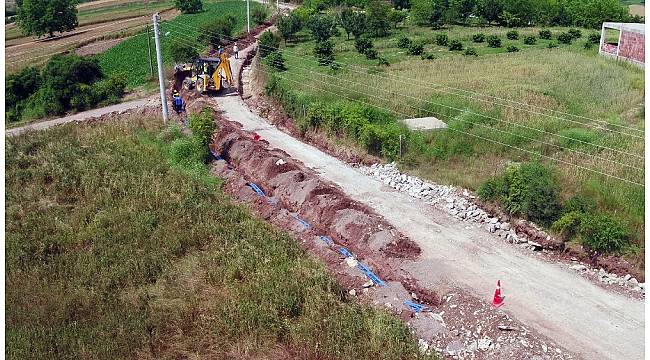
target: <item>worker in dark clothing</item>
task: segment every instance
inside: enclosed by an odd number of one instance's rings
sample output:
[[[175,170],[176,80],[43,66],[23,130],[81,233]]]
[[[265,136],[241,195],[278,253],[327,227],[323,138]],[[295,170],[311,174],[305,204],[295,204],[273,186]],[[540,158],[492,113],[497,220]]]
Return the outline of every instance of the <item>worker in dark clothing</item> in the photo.
[[[173,97],[172,102],[174,111],[179,115],[183,112],[185,111],[185,104],[180,94],[177,90],[173,90]]]

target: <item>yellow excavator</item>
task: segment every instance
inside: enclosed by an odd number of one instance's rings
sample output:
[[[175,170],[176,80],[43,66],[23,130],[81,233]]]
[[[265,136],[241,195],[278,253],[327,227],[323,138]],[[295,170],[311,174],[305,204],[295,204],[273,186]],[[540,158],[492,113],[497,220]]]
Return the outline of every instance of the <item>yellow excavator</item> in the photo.
[[[218,58],[212,57],[200,57],[195,59],[190,63],[175,66],[175,78],[182,79],[182,85],[184,89],[189,90],[195,89],[199,94],[203,94],[209,91],[213,91],[217,92],[223,88],[229,88],[232,84],[232,73],[228,56],[225,51]]]

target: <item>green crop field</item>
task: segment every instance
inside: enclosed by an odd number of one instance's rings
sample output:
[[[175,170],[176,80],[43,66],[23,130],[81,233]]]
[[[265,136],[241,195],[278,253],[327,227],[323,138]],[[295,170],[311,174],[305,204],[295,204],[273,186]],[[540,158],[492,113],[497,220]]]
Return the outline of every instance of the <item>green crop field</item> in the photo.
[[[406,359],[419,357],[416,343],[400,319],[350,300],[323,266],[307,255],[292,237],[252,215],[246,207],[233,204],[220,189],[220,181],[209,176],[207,167],[192,153],[180,151],[187,142],[178,128],[161,130],[155,119],[132,119],[128,121],[89,125],[69,125],[6,140],[6,271],[5,275],[6,359],[90,359],[269,358]]]
[[[241,1],[220,1],[218,2],[204,2],[204,12],[197,14],[182,14],[170,21],[163,23],[161,27],[163,35],[161,40],[165,64],[171,64],[170,55],[170,46],[175,41],[186,42],[200,48],[197,38],[199,34],[199,27],[213,21],[218,18],[233,15],[238,20],[235,29],[235,33],[245,28],[246,3]],[[121,43],[98,56],[102,70],[107,74],[122,73],[128,77],[128,86],[131,88],[145,84],[150,77],[150,69],[148,59],[148,48],[146,34],[143,33]],[[152,52],[154,67],[154,75],[156,71],[155,48]],[[252,3],[251,8],[263,6],[257,3]],[[150,44],[154,46],[153,39]]]
[[[557,36],[567,28],[551,28],[553,40],[541,40],[538,35],[539,28],[518,28],[519,40],[508,40],[505,33],[512,29],[493,27],[482,28],[457,26],[441,30],[409,25],[396,30],[388,37],[374,39],[374,48],[391,66],[378,65],[378,60],[368,60],[355,49],[353,40],[347,40],[344,32],[333,38],[335,59],[342,67],[337,70],[318,65],[313,54],[314,43],[307,29],[298,34],[299,41],[282,46],[287,70],[273,76],[296,96],[288,98],[304,103],[307,109],[317,103],[330,103],[346,99],[351,102],[366,103],[399,119],[424,116],[435,116],[449,124],[450,130],[412,134],[410,147],[400,161],[401,167],[436,182],[476,189],[488,178],[501,172],[508,162],[539,159],[552,166],[559,173],[563,199],[575,194],[581,194],[596,201],[600,210],[620,216],[632,233],[631,257],[642,258],[644,227],[644,190],[641,186],[585,170],[587,168],[643,184],[644,72],[639,67],[598,56],[597,44],[585,49],[588,35],[598,31],[582,29],[582,38],[548,49],[549,42],[558,43]],[[424,53],[434,55],[431,60],[411,55],[396,45],[401,35],[424,44]],[[474,47],[479,56],[465,56],[462,51],[450,51],[447,46],[435,45],[436,34],[447,34],[450,40],[461,40],[464,49]],[[471,36],[479,32],[500,37],[503,47],[491,48],[485,43],[474,43]],[[537,36],[535,45],[525,45],[522,40],[529,35]],[[511,44],[520,50],[510,53],[506,50]],[[516,110],[525,106],[530,112]]]

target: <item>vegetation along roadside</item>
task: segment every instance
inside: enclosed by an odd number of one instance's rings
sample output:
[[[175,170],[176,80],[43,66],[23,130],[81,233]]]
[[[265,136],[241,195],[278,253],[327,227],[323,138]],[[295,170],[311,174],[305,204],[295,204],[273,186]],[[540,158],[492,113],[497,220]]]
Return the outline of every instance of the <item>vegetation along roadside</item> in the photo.
[[[644,237],[643,150],[643,70],[632,65],[609,60],[598,55],[599,32],[595,29],[601,21],[636,21],[617,2],[593,0],[563,10],[566,17],[540,17],[523,3],[493,2],[500,6],[493,16],[479,2],[467,1],[469,11],[462,11],[458,2],[443,10],[427,7],[427,1],[395,2],[390,6],[382,2],[334,4],[320,1],[307,2],[279,22],[277,35],[267,34],[259,39],[267,94],[277,99],[302,130],[318,131],[345,143],[355,142],[362,150],[398,162],[402,168],[422,177],[475,190],[486,200],[498,202],[511,214],[536,221],[566,241],[565,245],[575,250],[622,255],[643,268]],[[434,116],[447,123],[447,129],[432,131],[411,131],[400,121],[404,118]],[[602,6],[603,12],[588,12],[593,6]]]
[[[129,358],[230,357],[266,357],[363,359],[420,358],[417,345],[404,324],[389,314],[352,302],[319,262],[308,257],[293,238],[252,215],[245,207],[233,204],[220,189],[220,181],[210,176],[204,163],[207,153],[204,136],[183,136],[179,128],[162,129],[152,120],[133,118],[125,122],[67,126],[7,139],[6,259],[7,313],[7,357],[12,359],[85,357],[99,359]],[[209,113],[191,117],[190,126],[196,134],[209,134],[214,125]]]

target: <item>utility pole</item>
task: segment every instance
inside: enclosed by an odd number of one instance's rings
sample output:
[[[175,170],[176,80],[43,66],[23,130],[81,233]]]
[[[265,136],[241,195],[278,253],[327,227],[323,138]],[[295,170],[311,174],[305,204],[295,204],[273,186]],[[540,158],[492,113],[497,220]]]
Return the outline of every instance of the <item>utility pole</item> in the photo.
[[[149,29],[149,27],[150,26],[146,25],[146,32],[148,47],[148,57],[150,68],[150,77],[153,77],[153,68],[152,57],[150,40],[151,40]]]
[[[168,117],[168,110],[165,91],[164,76],[164,68],[161,49],[160,40],[159,17],[158,13],[153,15],[153,28],[155,39],[156,50],[158,71],[159,82],[163,116],[164,124],[167,125]]]
[[[246,0],[247,4],[247,32],[250,33],[250,1],[248,0]]]

